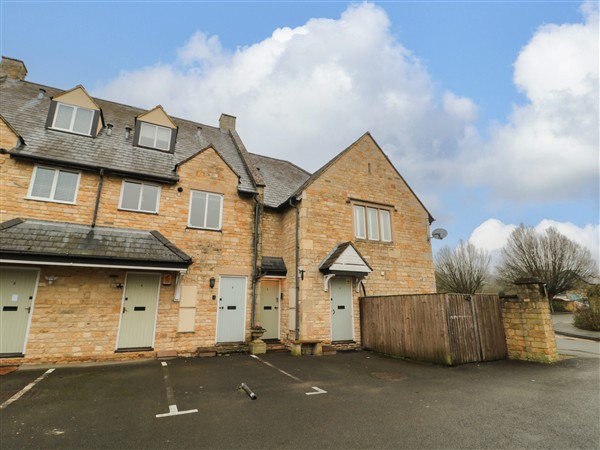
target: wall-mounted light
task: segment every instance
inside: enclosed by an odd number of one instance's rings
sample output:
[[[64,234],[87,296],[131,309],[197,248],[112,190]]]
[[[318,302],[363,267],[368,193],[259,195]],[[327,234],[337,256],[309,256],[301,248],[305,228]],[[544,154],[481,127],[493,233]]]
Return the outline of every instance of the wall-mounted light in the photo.
[[[209,280],[209,285],[211,289],[214,288],[216,281],[217,280],[213,277],[212,276]]]
[[[54,281],[55,281],[60,277],[56,276],[46,275],[45,278],[48,283],[48,285],[52,285]]]

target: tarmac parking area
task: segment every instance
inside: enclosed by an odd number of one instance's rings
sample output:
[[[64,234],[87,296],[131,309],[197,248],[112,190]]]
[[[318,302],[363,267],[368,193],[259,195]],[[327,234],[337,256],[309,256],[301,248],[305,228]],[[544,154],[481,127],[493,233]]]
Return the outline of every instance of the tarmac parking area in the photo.
[[[34,448],[437,448],[597,448],[600,441],[600,368],[598,359],[571,358],[550,366],[512,361],[472,364],[451,368],[387,358],[368,352],[350,352],[327,357],[293,357],[287,354],[270,354],[255,358],[247,354],[201,359],[157,360],[106,365],[60,367],[20,370],[0,378],[0,445],[3,449]],[[258,397],[254,401],[238,386],[245,382]]]

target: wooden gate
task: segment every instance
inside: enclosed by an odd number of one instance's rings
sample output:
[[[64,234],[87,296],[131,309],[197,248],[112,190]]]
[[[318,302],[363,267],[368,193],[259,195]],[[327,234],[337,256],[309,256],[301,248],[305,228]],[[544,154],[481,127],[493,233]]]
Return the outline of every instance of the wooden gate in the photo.
[[[451,365],[455,365],[473,362],[503,359],[507,357],[507,350],[501,314],[501,304],[498,296],[488,295],[428,294],[424,295],[411,295],[366,297],[360,298],[361,314],[361,331],[363,347],[382,353]]]

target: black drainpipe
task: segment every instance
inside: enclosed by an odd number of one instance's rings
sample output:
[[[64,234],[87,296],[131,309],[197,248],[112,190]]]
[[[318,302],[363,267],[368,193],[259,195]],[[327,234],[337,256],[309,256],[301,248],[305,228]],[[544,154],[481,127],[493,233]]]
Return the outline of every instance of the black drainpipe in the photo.
[[[97,216],[98,212],[101,193],[103,185],[104,175],[104,169],[100,169],[100,180],[98,186],[97,196],[95,204],[94,212],[91,227],[94,228],[96,224]]]
[[[297,205],[292,202],[292,199],[290,199],[289,204],[294,207],[296,211],[295,248],[295,314],[295,340],[299,340],[299,294],[300,290],[299,281],[299,209]]]
[[[255,323],[256,292],[256,285],[258,276],[257,271],[258,236],[260,220],[259,196],[255,194],[254,199],[255,203],[254,216],[254,224],[253,247],[253,258],[252,281],[252,294],[251,321],[251,327],[254,327]]]

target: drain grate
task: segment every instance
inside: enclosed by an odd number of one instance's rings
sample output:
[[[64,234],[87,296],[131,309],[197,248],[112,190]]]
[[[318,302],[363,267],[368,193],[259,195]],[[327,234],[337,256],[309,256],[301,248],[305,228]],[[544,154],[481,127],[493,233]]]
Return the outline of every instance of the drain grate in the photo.
[[[401,381],[407,378],[407,376],[402,373],[398,372],[372,372],[371,375],[372,376],[379,379],[387,381]]]

